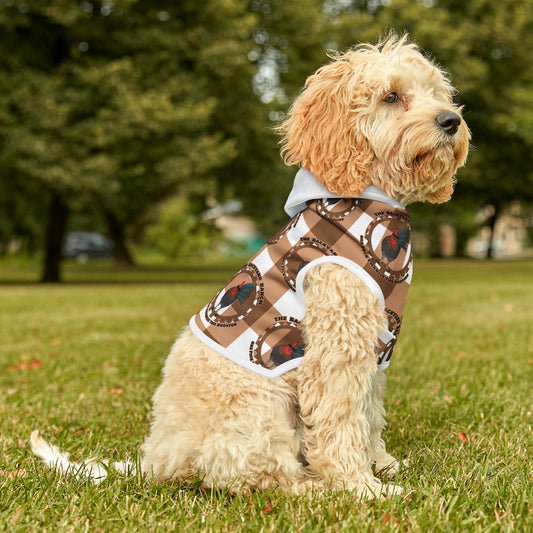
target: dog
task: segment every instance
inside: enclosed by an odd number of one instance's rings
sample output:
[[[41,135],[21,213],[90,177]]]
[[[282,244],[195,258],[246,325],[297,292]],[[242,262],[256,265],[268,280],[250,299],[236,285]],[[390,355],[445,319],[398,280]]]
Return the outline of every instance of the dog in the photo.
[[[301,166],[286,206],[292,220],[194,317],[176,341],[165,364],[162,381],[153,398],[152,428],[142,447],[142,472],[154,482],[185,480],[200,474],[204,486],[243,491],[273,487],[295,494],[327,490],[348,490],[363,498],[399,494],[402,487],[377,478],[376,471],[395,475],[401,463],[388,453],[381,435],[386,423],[383,402],[386,368],[399,332],[401,315],[412,272],[409,216],[404,206],[415,201],[446,202],[453,193],[456,172],[466,161],[471,133],[453,101],[454,90],[446,74],[407,38],[391,35],[376,45],[361,44],[333,59],[310,76],[279,129],[285,164]],[[35,453],[64,472],[73,467],[67,455],[48,445],[35,431],[30,439]]]

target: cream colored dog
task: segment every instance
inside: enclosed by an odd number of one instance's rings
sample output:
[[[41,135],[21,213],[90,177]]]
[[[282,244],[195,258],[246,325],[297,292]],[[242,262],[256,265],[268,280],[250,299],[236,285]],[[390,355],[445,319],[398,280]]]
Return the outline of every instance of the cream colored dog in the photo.
[[[306,348],[300,366],[272,379],[259,375],[214,352],[187,328],[175,343],[165,365],[163,382],[154,394],[151,431],[143,446],[142,471],[156,481],[179,480],[199,474],[206,486],[228,487],[234,491],[277,486],[286,491],[297,493],[323,489],[352,490],[362,496],[398,493],[400,487],[384,484],[374,475],[372,467],[394,474],[400,463],[387,452],[381,436],[386,420],[382,401],[386,375],[376,365],[377,338],[386,325],[385,310],[367,284],[339,264],[320,264],[307,272],[303,287],[306,305],[303,326]],[[310,76],[280,129],[285,162],[302,166],[313,174],[331,196],[358,197],[371,185],[403,205],[416,201],[445,202],[451,197],[456,170],[466,162],[470,132],[452,101],[453,90],[445,74],[404,38],[390,38],[376,46],[361,45],[337,57]],[[37,455],[46,456],[45,443],[35,432],[31,440]]]

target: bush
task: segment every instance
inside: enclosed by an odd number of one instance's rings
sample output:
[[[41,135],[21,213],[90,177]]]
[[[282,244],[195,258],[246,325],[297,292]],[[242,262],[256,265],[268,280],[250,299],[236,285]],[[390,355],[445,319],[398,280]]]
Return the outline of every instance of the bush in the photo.
[[[211,252],[222,238],[221,232],[211,224],[203,221],[201,214],[194,213],[187,198],[181,195],[172,198],[161,204],[156,222],[147,228],[147,240],[168,257],[172,259],[192,258],[205,256],[207,252]]]

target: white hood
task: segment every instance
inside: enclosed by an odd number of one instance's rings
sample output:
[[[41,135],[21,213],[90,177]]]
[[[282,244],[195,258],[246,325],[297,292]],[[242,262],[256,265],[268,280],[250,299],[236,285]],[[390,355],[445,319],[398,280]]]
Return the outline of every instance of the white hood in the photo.
[[[297,173],[294,180],[293,187],[287,199],[284,209],[289,216],[293,217],[307,207],[305,202],[312,200],[334,198],[343,198],[330,192],[315,178],[314,174],[302,168]],[[389,196],[377,187],[370,185],[363,192],[360,196],[361,198],[378,201],[400,209],[406,208],[398,201]]]

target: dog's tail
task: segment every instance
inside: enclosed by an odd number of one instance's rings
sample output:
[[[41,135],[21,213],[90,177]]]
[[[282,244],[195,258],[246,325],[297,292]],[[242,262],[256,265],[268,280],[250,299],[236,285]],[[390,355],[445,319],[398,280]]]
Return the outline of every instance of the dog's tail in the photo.
[[[46,442],[40,435],[39,430],[35,430],[31,433],[30,442],[32,452],[44,462],[46,466],[57,471],[62,475],[89,478],[95,485],[101,482],[107,477],[109,469],[112,468],[122,475],[135,475],[137,470],[136,465],[129,461],[114,462],[110,463],[106,460],[99,461],[92,459],[79,463],[69,461],[69,453],[63,452],[57,447]]]

